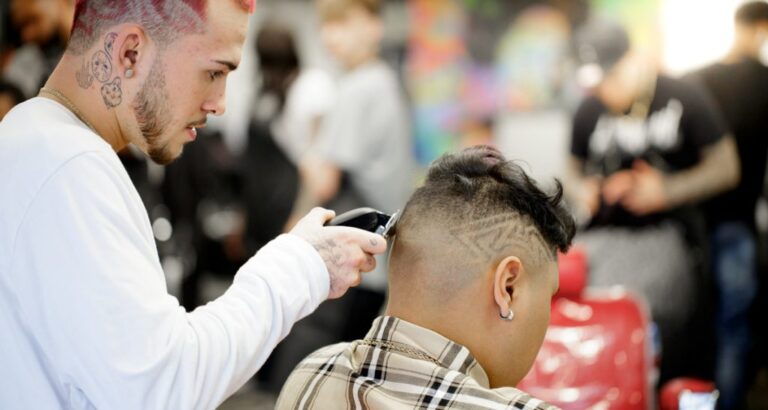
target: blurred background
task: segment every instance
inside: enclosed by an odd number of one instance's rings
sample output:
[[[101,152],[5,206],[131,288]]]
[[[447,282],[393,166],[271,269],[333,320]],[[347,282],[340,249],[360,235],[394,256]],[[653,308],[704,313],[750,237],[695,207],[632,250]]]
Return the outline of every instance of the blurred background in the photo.
[[[187,146],[182,157],[168,167],[157,166],[130,149],[120,154],[149,212],[170,291],[190,310],[219,296],[229,285],[238,267],[264,244],[288,228],[313,205],[323,205],[339,211],[369,205],[390,213],[400,208],[430,162],[444,153],[477,144],[492,144],[523,165],[543,186],[552,187],[555,177],[566,182],[566,190],[578,185],[568,173],[575,149],[576,127],[584,101],[601,95],[578,78],[585,62],[575,34],[595,20],[609,20],[625,29],[632,52],[643,56],[645,66],[664,77],[684,81],[710,102],[726,133],[736,133],[739,152],[759,152],[742,173],[742,182],[749,181],[755,194],[727,199],[725,208],[744,201],[749,242],[750,283],[725,296],[718,272],[719,252],[737,239],[716,241],[720,220],[713,222],[704,199],[686,204],[702,213],[701,224],[680,224],[686,242],[675,252],[690,272],[685,281],[659,275],[651,285],[622,283],[622,276],[592,285],[625,285],[646,296],[663,332],[679,335],[667,345],[683,345],[684,357],[661,366],[660,381],[682,375],[715,381],[733,400],[729,408],[768,409],[768,346],[764,320],[768,312],[765,286],[768,273],[768,208],[765,187],[768,105],[760,94],[768,94],[765,70],[756,69],[719,88],[744,90],[743,94],[720,100],[717,87],[700,80],[703,68],[728,60],[729,64],[747,57],[733,57],[737,35],[733,16],[745,2],[740,0],[546,0],[384,0],[380,5],[381,38],[362,29],[361,35],[333,40],[333,24],[343,19],[344,10],[321,9],[311,0],[258,0],[240,68],[228,78],[226,115],[211,119],[196,143]],[[74,0],[7,0],[0,7],[0,119],[14,105],[35,95],[65,48]],[[385,262],[359,289],[300,323],[289,337],[260,373],[222,408],[270,408],[285,377],[299,359],[321,345],[362,337],[386,298]],[[738,354],[727,357],[722,350],[728,335],[742,331],[720,326],[725,298],[736,301],[748,329],[736,343]],[[595,261],[612,250],[591,246],[589,232],[600,230],[588,214],[581,222],[585,247]],[[739,125],[731,122],[734,100],[745,101],[735,112],[751,111],[750,136],[741,139]],[[652,297],[659,288],[680,296],[680,305],[657,307]],[[355,61],[354,47],[372,48],[376,67]],[[627,232],[631,241],[640,226],[669,226],[640,217]],[[750,58],[765,69],[768,39],[762,38],[762,48]],[[768,18],[754,18],[757,33],[768,37]],[[664,325],[668,309],[686,310],[687,314]],[[594,59],[607,76],[615,62],[604,63],[600,54]],[[744,363],[725,376],[723,362]],[[619,109],[617,115],[631,116],[635,106]],[[606,46],[593,42],[597,55]],[[576,214],[580,204],[570,196]]]

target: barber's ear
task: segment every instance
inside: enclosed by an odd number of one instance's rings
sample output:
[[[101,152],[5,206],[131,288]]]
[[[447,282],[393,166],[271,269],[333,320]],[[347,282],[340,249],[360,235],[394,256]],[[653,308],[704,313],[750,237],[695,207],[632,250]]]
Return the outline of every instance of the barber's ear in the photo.
[[[498,306],[500,314],[504,315],[509,311],[514,295],[515,289],[519,281],[520,276],[523,271],[523,266],[521,260],[515,256],[508,256],[499,262],[496,268],[494,279],[494,295],[495,301]]]
[[[114,45],[117,55],[116,54],[118,72],[116,73],[118,76],[131,77],[136,73],[141,65],[140,62],[147,57],[148,42],[147,38],[143,30],[137,26],[133,26],[126,30],[124,35],[117,39],[118,43]]]

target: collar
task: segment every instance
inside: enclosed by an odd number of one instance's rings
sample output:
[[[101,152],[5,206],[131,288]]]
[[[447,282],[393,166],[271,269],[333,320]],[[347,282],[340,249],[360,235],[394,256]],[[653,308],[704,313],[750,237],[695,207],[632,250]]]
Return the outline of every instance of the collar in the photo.
[[[483,387],[490,388],[488,376],[468,349],[431,330],[392,316],[382,316],[375,319],[371,328],[366,336],[366,339],[400,343],[407,345],[424,352],[436,359],[442,367],[459,372],[473,378]]]

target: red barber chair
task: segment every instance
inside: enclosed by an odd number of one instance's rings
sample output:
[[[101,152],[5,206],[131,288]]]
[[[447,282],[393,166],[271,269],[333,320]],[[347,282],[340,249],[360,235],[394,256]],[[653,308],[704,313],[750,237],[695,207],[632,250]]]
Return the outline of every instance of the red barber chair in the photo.
[[[560,272],[560,289],[552,304],[551,321],[543,345],[531,370],[518,387],[535,397],[565,409],[613,409],[622,410],[651,408],[653,403],[651,389],[654,383],[655,371],[651,350],[649,330],[649,313],[643,302],[631,294],[619,288],[585,291],[587,280],[587,262],[585,253],[577,248],[559,258]]]

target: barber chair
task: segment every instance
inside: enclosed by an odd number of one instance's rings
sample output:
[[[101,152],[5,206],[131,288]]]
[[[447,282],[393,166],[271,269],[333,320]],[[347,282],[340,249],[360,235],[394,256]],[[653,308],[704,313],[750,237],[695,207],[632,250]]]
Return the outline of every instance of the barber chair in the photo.
[[[588,268],[586,254],[579,249],[574,249],[565,255],[560,255],[560,289],[552,303],[551,320],[543,345],[531,370],[518,387],[535,397],[565,409],[615,409],[620,410],[652,408],[652,389],[656,373],[651,350],[650,320],[648,310],[641,300],[621,288],[586,290]]]
[[[649,409],[654,407],[653,388],[656,382],[657,368],[652,346],[653,333],[649,311],[642,300],[619,287],[606,289],[585,289],[588,281],[588,266],[586,254],[580,249],[574,248],[567,254],[559,256],[560,289],[553,300],[550,324],[542,347],[531,370],[518,387],[534,396],[566,410],[603,409],[622,410]],[[659,410],[713,410],[719,395],[713,383],[696,379],[680,378],[666,383],[660,391]]]

